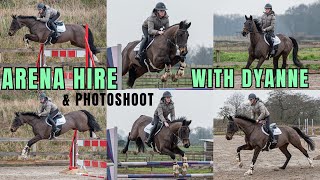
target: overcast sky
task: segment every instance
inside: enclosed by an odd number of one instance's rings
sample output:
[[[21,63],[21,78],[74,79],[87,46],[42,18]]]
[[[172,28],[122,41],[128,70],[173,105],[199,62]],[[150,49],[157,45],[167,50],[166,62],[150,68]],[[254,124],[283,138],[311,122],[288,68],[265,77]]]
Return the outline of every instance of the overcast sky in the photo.
[[[141,39],[142,33],[141,27],[145,19],[149,17],[158,0],[107,0],[107,45],[110,47],[118,44],[122,44],[123,48],[128,44],[126,43],[136,40]],[[208,47],[212,47],[213,17],[213,7],[216,6],[218,1],[210,0],[163,0],[167,7],[170,23],[171,25],[178,23],[183,20],[187,20],[192,23],[189,32],[190,36],[188,42],[188,46],[204,45]]]
[[[221,14],[237,14],[258,15],[262,15],[264,8],[265,4],[268,3],[272,4],[273,8],[273,9],[276,13],[277,14],[284,14],[286,10],[290,7],[295,6],[302,4],[309,4],[317,1],[319,0],[227,0],[217,1],[213,0],[217,3],[212,8],[214,12],[214,13]]]
[[[212,128],[213,126],[213,112],[214,106],[213,91],[203,90],[175,90],[171,92],[175,106],[176,117],[187,116],[188,120],[192,120],[191,128],[199,127]],[[129,132],[135,120],[141,115],[147,115],[153,117],[154,112],[156,109],[164,90],[153,90],[140,89],[136,90],[125,90],[120,92],[139,93],[146,92],[154,92],[153,101],[153,106],[128,106],[130,107],[122,106],[107,106],[107,126],[108,128],[116,126],[120,129]],[[111,91],[114,92],[118,92],[120,91]]]

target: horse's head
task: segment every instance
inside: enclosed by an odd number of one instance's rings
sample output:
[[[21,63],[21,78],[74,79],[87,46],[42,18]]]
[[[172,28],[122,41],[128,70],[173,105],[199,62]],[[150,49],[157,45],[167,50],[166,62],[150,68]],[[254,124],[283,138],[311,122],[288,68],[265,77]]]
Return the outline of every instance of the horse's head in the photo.
[[[188,52],[187,47],[187,43],[189,35],[188,30],[188,29],[191,25],[191,22],[187,23],[186,21],[181,21],[179,25],[179,28],[176,33],[176,44],[178,47],[180,52],[180,56],[186,56]]]
[[[242,33],[243,36],[245,36],[250,33],[253,32],[254,21],[253,20],[252,15],[250,15],[249,19],[245,14],[245,17],[246,21],[245,21]]]
[[[178,132],[178,136],[182,141],[184,147],[187,148],[190,146],[190,142],[189,138],[190,130],[189,125],[190,125],[192,121],[190,120],[191,121],[185,120],[184,121],[183,119],[182,124],[179,129]]]
[[[12,17],[12,20],[8,34],[8,35],[13,36],[17,31],[23,27],[23,26],[19,21],[17,16],[15,15],[10,16]]]
[[[239,129],[237,125],[233,119],[232,115],[231,117],[230,115],[228,118],[228,123],[227,127],[226,138],[227,140],[231,140],[233,137],[233,136]]]
[[[35,113],[24,113],[16,112],[15,115],[16,115],[11,125],[10,130],[12,132],[16,132],[19,127],[23,125],[31,118],[41,118]]]

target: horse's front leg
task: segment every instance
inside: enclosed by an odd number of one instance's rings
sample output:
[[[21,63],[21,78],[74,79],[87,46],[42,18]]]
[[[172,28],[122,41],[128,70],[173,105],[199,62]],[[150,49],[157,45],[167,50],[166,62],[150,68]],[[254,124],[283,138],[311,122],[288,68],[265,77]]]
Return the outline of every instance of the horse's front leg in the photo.
[[[32,46],[30,46],[29,41],[30,39],[30,41],[39,42],[40,41],[37,35],[31,34],[26,34],[23,39],[23,40],[25,43],[25,47],[27,48],[31,48],[32,50]]]
[[[254,60],[254,57],[250,56],[252,55],[249,55],[245,69],[246,67],[246,69],[250,68],[250,67]]]
[[[245,171],[244,175],[252,175],[253,174],[254,166],[254,165],[261,150],[261,148],[257,147],[256,149],[255,147],[254,154],[252,160],[252,162],[250,166],[250,168],[246,173]]]
[[[35,143],[42,139],[43,138],[39,135],[36,136],[30,140],[28,142],[22,151],[21,157],[24,159],[27,159],[28,158],[28,154],[30,151],[31,146]]]
[[[165,64],[165,73],[161,76],[161,80],[162,82],[166,82],[171,73],[171,66],[172,65],[168,64],[169,65]]]
[[[246,145],[239,146],[237,149],[237,157],[236,158],[239,164],[238,165],[241,169],[243,165],[243,164],[241,160],[240,151],[243,150],[252,150],[253,149],[252,146],[248,145],[250,144],[244,144]]]
[[[177,147],[172,151],[175,153],[181,155],[183,161],[181,162],[183,163],[181,169],[182,171],[181,173],[184,177],[187,173],[187,170],[189,166],[187,162],[187,157],[185,157],[185,152],[183,151],[178,147]]]
[[[179,61],[180,65],[178,70],[175,75],[173,73],[172,77],[172,81],[175,82],[180,78],[184,76],[184,70],[187,65],[186,64],[184,60],[183,61]]]
[[[168,149],[169,148],[164,147],[160,149],[161,153],[162,154],[169,155],[173,161],[173,173],[175,177],[178,177],[179,175],[179,166],[176,159],[175,153]]]

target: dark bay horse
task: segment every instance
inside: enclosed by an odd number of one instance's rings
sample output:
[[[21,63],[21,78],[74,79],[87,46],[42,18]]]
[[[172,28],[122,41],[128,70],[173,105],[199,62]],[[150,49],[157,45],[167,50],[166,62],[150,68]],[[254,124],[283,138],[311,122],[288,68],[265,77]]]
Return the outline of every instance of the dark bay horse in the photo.
[[[248,51],[249,55],[246,67],[244,68],[249,68],[255,59],[258,59],[259,61],[256,67],[256,68],[260,68],[265,60],[266,60],[269,52],[269,46],[264,40],[264,34],[261,27],[259,22],[255,19],[252,19],[252,16],[249,17],[245,16],[246,22],[244,23],[244,27],[242,33],[243,37],[250,33],[250,43]],[[293,47],[293,60],[294,64],[298,67],[302,67],[303,65],[298,59],[297,55],[298,53],[298,44],[296,40],[292,37],[289,37],[282,34],[277,34],[277,35],[281,41],[281,42],[278,46],[278,50],[274,56],[273,58],[273,62],[274,70],[279,68],[278,67],[278,61],[281,56],[283,60],[282,64],[282,68],[286,69],[287,65],[286,61],[289,54]]]
[[[178,154],[182,156],[185,163],[187,160],[184,153],[178,146],[178,140],[181,140],[184,147],[187,148],[190,146],[189,135],[190,131],[189,126],[192,120],[188,121],[185,117],[183,117],[176,120],[169,122],[169,127],[163,127],[159,133],[154,136],[153,147],[157,149],[160,154],[168,155],[172,158],[175,170],[175,175],[179,174],[179,166],[176,162],[176,158],[175,154]],[[152,119],[150,116],[141,115],[134,123],[132,127],[131,131],[128,136],[126,145],[122,152],[123,153],[127,153],[130,141],[135,141],[138,148],[138,152],[144,152],[145,150],[144,142],[147,138],[144,129],[147,125],[151,123]],[[187,168],[187,164],[183,165],[182,172],[186,174]]]
[[[226,137],[227,140],[231,140],[233,136],[238,130],[242,130],[245,134],[245,142],[247,143],[237,148],[237,159],[239,163],[239,167],[242,167],[242,164],[240,156],[240,150],[254,150],[254,153],[250,167],[250,169],[244,175],[252,175],[253,173],[255,163],[259,154],[263,148],[267,143],[269,141],[269,137],[262,132],[261,128],[262,124],[260,123],[256,123],[256,121],[245,116],[237,115],[234,117],[228,116],[229,121],[228,121]],[[315,145],[313,140],[302,132],[298,127],[294,127],[282,126],[284,127],[279,127],[283,133],[278,136],[278,142],[275,148],[279,148],[286,157],[287,158],[284,164],[280,169],[285,169],[291,157],[291,155],[287,148],[290,143],[296,148],[300,150],[307,158],[311,167],[313,167],[313,163],[308,154],[306,149],[301,145],[300,137],[306,141],[310,149],[313,150],[315,149]]]
[[[37,21],[35,16],[20,16],[12,15],[12,20],[8,34],[8,35],[12,36],[20,29],[24,27],[28,28],[30,32],[30,34],[26,34],[23,38],[25,42],[27,47],[29,46],[29,40],[40,43],[44,43],[47,39],[50,34],[50,30],[46,27],[45,23],[40,21]],[[66,28],[66,31],[62,33],[59,37],[57,41],[57,43],[62,43],[70,41],[72,45],[82,48],[85,48],[85,28],[83,25],[71,24],[65,24]],[[95,46],[94,44],[94,40],[93,35],[90,29],[89,28],[88,35],[88,41],[90,48],[90,49],[95,56],[99,51]]]
[[[148,68],[154,69],[149,72],[158,72],[165,68],[165,73],[161,77],[161,81],[167,81],[167,78],[171,76],[173,81],[175,81],[184,75],[184,69],[186,66],[185,57],[188,52],[187,47],[188,36],[189,37],[188,29],[192,24],[182,20],[180,23],[172,26],[165,30],[163,34],[155,37],[153,42],[147,50],[147,58],[149,59],[151,67],[141,66],[139,62],[135,59],[135,55],[134,48],[140,41],[135,41],[128,43],[122,52],[122,62],[123,60],[122,69],[123,67],[122,75],[124,76],[129,71],[129,78],[127,83],[129,87],[133,87],[135,80],[144,74],[149,71]],[[180,61],[180,67],[175,75],[170,73],[171,67],[178,63]],[[176,55],[178,49],[179,49],[180,55]]]
[[[45,121],[45,117],[40,117],[34,112],[17,112],[14,120],[12,123],[10,130],[12,132],[16,132],[19,127],[25,124],[32,126],[33,132],[35,136],[30,140],[29,140],[27,144],[22,151],[21,156],[26,159],[30,150],[31,146],[35,143],[43,139],[49,139],[51,131],[51,126],[47,125]],[[81,110],[79,111],[75,111],[65,114],[66,123],[62,125],[60,135],[65,133],[71,130],[77,130],[81,132],[90,131],[90,135],[101,130],[100,126],[95,119],[95,117],[89,112],[85,110]]]

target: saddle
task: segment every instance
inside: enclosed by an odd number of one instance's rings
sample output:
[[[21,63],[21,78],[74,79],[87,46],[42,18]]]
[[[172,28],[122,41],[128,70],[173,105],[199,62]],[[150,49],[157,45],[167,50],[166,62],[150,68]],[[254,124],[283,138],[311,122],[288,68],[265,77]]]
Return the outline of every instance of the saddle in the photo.
[[[62,33],[66,31],[66,29],[65,25],[63,21],[58,21],[54,22],[54,23],[57,28],[57,31],[58,33]],[[46,24],[47,29],[51,31],[53,31],[52,27],[48,24],[48,21]]]
[[[272,131],[275,139],[278,140],[279,136],[279,135],[283,134],[282,133],[280,129],[276,124],[277,123],[272,123],[271,125],[270,123],[270,128]],[[268,141],[263,149],[264,152],[264,150],[268,151],[269,149],[273,149],[275,148],[277,144],[273,144],[272,146],[271,141],[271,137],[269,137],[269,141]],[[262,132],[268,136],[269,136],[268,130],[265,124],[264,123],[261,127]]]
[[[150,123],[144,128],[144,132],[146,133],[146,138],[148,138],[151,131],[152,126],[153,128],[152,122]],[[159,122],[157,125],[155,134],[153,135],[155,136],[160,132],[164,125],[164,123],[163,122]]]
[[[66,120],[64,116],[59,112],[60,113],[58,113],[53,117],[53,121],[54,121],[57,127],[57,131],[58,130],[55,134],[55,136],[59,136],[61,132],[62,126],[62,125],[66,123]],[[51,128],[52,125],[48,122],[48,118],[46,118],[46,121],[45,119],[47,126],[48,124]]]

